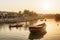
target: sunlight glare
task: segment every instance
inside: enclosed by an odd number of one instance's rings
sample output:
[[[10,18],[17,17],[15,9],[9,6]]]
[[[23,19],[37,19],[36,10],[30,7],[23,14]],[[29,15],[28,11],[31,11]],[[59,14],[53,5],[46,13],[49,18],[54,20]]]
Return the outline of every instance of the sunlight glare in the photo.
[[[47,24],[46,30],[48,31],[46,32],[51,32],[52,31],[54,27],[50,27],[53,26],[50,22],[45,23]]]
[[[51,4],[49,3],[43,3],[42,5],[42,9],[45,10],[50,10],[51,8]]]

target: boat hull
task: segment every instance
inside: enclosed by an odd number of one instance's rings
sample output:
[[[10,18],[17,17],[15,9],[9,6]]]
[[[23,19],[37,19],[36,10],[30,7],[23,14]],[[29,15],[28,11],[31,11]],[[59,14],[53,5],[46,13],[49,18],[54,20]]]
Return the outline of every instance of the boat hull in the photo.
[[[46,29],[45,28],[37,27],[29,27],[29,31],[32,33],[34,33],[45,32]]]
[[[29,27],[29,31],[32,33],[39,33],[46,32],[46,24],[43,24],[39,25],[35,27],[36,26]]]
[[[22,27],[24,25],[9,25],[9,28],[14,27],[19,28],[17,27]]]
[[[13,25],[15,26],[10,25],[10,27],[22,27],[22,25]]]

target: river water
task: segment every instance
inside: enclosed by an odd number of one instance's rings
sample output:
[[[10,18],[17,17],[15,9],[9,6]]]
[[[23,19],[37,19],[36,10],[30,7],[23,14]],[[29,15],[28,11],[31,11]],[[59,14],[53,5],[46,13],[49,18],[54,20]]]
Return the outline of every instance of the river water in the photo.
[[[29,37],[32,38],[30,36],[30,32],[28,28],[26,30],[24,27],[16,29],[17,28],[11,28],[11,31],[9,28],[9,24],[1,24],[0,27],[0,40],[30,40]],[[38,37],[40,37],[40,39],[33,39],[36,40],[60,40],[60,22],[58,22],[53,19],[47,19],[47,21],[43,21],[46,23],[47,27],[46,30],[48,32],[43,35]],[[39,24],[41,22],[39,21],[35,24]],[[40,35],[42,34],[38,34]],[[34,34],[33,33],[33,35],[34,35]],[[36,35],[36,37],[37,37],[37,36]],[[31,38],[31,40],[32,40],[32,39]]]

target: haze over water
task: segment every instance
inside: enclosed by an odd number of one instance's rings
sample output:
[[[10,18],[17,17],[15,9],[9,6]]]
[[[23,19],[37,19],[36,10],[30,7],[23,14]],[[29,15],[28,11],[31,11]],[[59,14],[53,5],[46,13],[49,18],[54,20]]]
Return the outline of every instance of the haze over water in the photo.
[[[60,13],[60,0],[0,0],[0,11],[13,11],[17,12],[20,11],[27,9],[28,10],[32,10],[38,13],[45,13],[43,14],[48,13],[48,14],[51,13]]]
[[[13,28],[10,30],[9,28],[9,24],[2,24],[0,27],[0,40],[29,40],[29,37],[30,33],[29,29],[24,30],[26,29],[23,27],[20,29],[21,28],[15,29],[17,28]],[[41,38],[41,40],[60,40],[60,30],[59,32],[60,28],[60,22],[58,22],[53,19],[47,19],[47,21],[45,23],[47,24],[47,28],[46,29],[47,33],[39,38]],[[38,21],[37,24],[38,24],[42,21]],[[36,39],[35,38],[35,40],[36,40]]]

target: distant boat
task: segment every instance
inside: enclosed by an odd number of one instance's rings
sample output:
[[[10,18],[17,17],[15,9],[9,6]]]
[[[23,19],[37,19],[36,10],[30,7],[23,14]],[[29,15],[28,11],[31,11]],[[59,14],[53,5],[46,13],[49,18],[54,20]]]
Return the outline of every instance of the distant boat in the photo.
[[[10,31],[12,27],[13,28],[16,28],[17,30],[20,26],[20,30],[23,25],[24,24],[17,24],[19,25],[15,24],[10,24],[9,27]]]
[[[44,23],[40,24],[36,26],[31,26],[30,25],[29,30],[31,33],[35,33],[44,32],[46,29],[46,25],[47,24]]]
[[[15,24],[11,24],[11,25],[8,26],[11,27],[22,27],[24,25],[22,24],[17,24],[19,25]]]

